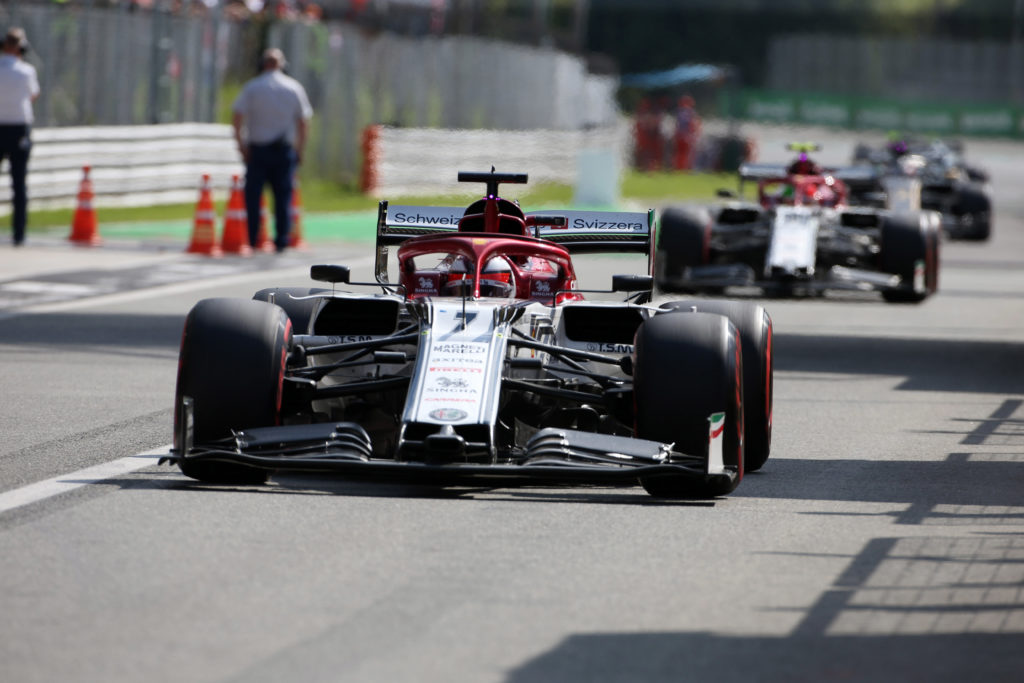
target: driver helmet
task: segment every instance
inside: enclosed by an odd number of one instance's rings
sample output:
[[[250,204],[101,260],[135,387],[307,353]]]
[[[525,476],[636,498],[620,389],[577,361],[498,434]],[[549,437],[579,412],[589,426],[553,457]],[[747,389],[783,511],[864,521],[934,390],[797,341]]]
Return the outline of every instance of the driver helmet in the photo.
[[[909,145],[906,139],[896,132],[889,132],[888,141],[886,149],[895,160],[909,152]]]
[[[789,174],[794,175],[816,175],[820,173],[820,168],[814,161],[810,159],[806,153],[802,152],[797,160],[792,163],[788,170]]]
[[[481,271],[480,286],[480,296],[506,298],[511,297],[515,290],[513,271],[511,267],[504,257],[497,256],[490,259]],[[473,281],[464,266],[459,268],[454,263],[450,273],[467,273],[463,278],[449,280],[445,285],[441,293],[446,296],[468,296],[472,294],[473,286]]]

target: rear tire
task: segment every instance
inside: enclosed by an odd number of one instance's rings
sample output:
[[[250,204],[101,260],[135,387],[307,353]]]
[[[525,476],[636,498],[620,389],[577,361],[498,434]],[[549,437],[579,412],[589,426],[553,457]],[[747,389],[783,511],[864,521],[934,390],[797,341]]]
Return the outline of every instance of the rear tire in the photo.
[[[175,439],[179,433],[182,397],[193,398],[193,437],[196,444],[208,443],[231,436],[234,430],[279,424],[284,374],[292,336],[291,322],[283,309],[265,302],[240,299],[215,298],[203,300],[196,304],[187,316],[181,345],[175,402]],[[210,462],[190,462],[184,457],[178,464],[185,475],[201,481],[220,483],[263,483],[267,476],[266,471],[237,464]],[[182,443],[174,445],[180,451]]]
[[[769,458],[771,445],[773,409],[773,377],[774,371],[773,326],[771,318],[765,308],[759,304],[740,301],[716,300],[681,300],[666,304],[663,308],[685,311],[695,307],[698,312],[710,313],[726,316],[739,331],[742,347],[743,380],[744,388],[744,471],[751,472],[760,469]]]
[[[664,210],[659,223],[653,274],[656,286],[665,291],[687,291],[684,279],[687,268],[708,263],[710,257],[711,217],[707,210],[684,207],[675,207]]]
[[[636,337],[636,365],[634,369],[635,433],[640,438],[675,444],[675,451],[694,455],[707,453],[709,440],[709,418],[713,413],[724,412],[723,462],[735,475],[730,481],[719,478],[699,478],[683,475],[668,475],[643,478],[640,483],[652,496],[668,498],[709,498],[730,493],[743,477],[743,386],[741,344],[737,329],[723,316],[704,313],[670,313],[649,318],[638,329]]]
[[[311,334],[313,316],[321,300],[320,298],[310,299],[302,298],[331,291],[323,288],[293,287],[279,287],[260,290],[253,295],[254,300],[269,302],[272,293],[274,298],[274,303],[285,310],[292,322],[293,331],[299,334]]]
[[[898,289],[882,290],[885,301],[897,303],[919,303],[937,289],[938,273],[938,249],[939,239],[931,212],[902,214],[889,216],[883,221],[881,239],[880,270],[885,273],[900,275],[902,282]],[[918,268],[923,269],[922,280],[918,279]]]

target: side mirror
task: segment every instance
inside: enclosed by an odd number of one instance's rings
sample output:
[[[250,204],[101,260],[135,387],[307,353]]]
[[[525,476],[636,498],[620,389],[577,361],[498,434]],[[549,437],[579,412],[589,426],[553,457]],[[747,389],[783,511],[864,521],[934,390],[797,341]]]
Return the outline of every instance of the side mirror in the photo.
[[[310,275],[313,280],[335,284],[340,283],[349,283],[350,279],[350,270],[347,266],[341,265],[311,265]]]
[[[737,194],[733,191],[725,188],[721,188],[716,191],[716,196],[721,197],[719,198],[733,199],[737,198]]]
[[[612,291],[617,292],[628,292],[647,291],[652,290],[654,277],[650,275],[640,275],[630,274],[628,275],[613,275],[612,280]]]

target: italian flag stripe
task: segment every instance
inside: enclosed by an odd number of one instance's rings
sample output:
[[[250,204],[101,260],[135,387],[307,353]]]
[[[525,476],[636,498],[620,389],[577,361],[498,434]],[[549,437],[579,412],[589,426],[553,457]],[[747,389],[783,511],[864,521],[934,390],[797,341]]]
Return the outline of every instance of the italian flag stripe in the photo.
[[[709,418],[710,426],[710,438],[714,439],[720,436],[724,430],[725,422],[725,412],[713,413]]]

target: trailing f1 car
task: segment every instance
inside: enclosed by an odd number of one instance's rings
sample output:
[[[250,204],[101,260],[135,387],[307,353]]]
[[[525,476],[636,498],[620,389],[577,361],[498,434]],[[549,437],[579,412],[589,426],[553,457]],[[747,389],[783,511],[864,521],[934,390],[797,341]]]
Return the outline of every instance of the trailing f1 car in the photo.
[[[271,471],[286,470],[402,478],[445,485],[467,482],[503,484],[545,483],[638,484],[659,497],[711,497],[732,492],[745,472],[762,467],[770,451],[773,383],[771,319],[762,306],[750,302],[690,301],[652,302],[650,275],[615,275],[604,300],[590,300],[578,285],[571,252],[630,251],[649,253],[654,213],[559,211],[525,214],[516,203],[498,197],[498,183],[525,183],[527,175],[495,173],[459,173],[460,181],[487,183],[487,194],[467,208],[379,205],[375,282],[351,282],[349,269],[341,265],[312,266],[311,278],[330,287],[271,288],[258,291],[252,299],[211,298],[199,301],[187,316],[180,353],[172,459],[187,476],[209,482],[263,482]],[[396,247],[396,263],[388,264],[389,252]]]
[[[987,172],[966,163],[960,150],[939,140],[927,142],[895,138],[882,148],[875,149],[859,144],[854,153],[853,162],[869,172],[851,187],[855,201],[896,211],[931,210],[940,212],[942,229],[951,238],[983,241],[990,238],[993,218],[992,201]]]
[[[929,211],[894,211],[850,205],[848,182],[856,182],[863,175],[858,169],[824,170],[806,155],[815,147],[797,146],[802,155],[788,166],[751,163],[740,168],[741,181],[757,181],[757,202],[741,201],[729,192],[730,199],[713,208],[672,207],[665,210],[661,217],[653,270],[657,284],[664,292],[721,292],[732,286],[756,287],[772,295],[807,295],[835,289],[879,291],[888,302],[920,302],[937,290],[940,236],[937,213]]]

